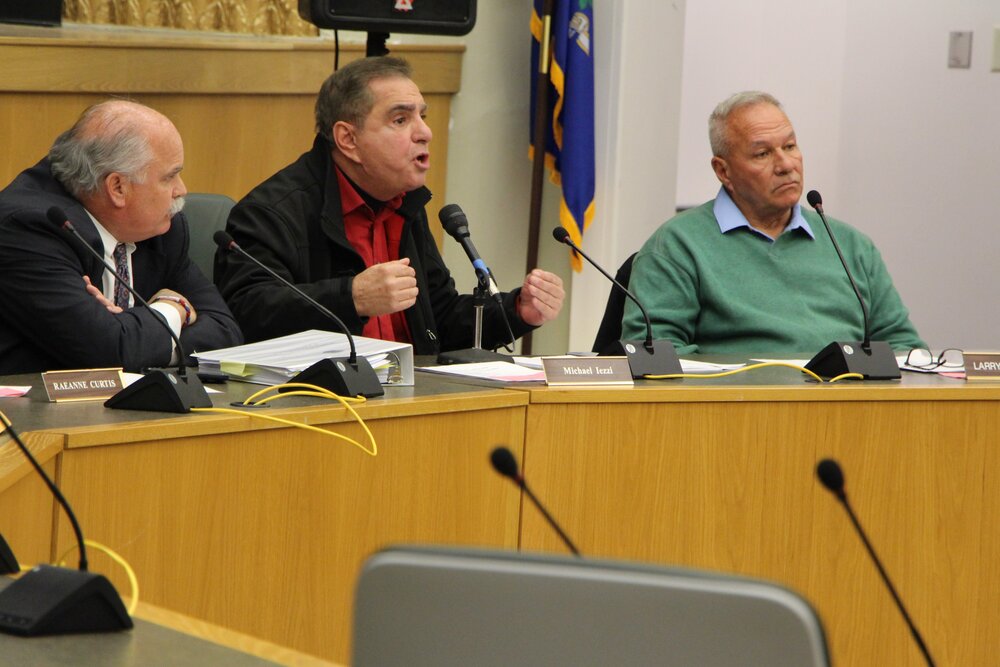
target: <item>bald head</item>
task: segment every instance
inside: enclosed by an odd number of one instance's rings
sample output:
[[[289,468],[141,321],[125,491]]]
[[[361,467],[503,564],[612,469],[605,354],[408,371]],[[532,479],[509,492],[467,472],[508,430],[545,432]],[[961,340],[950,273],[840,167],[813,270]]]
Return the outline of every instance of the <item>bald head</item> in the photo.
[[[49,152],[52,174],[78,199],[85,199],[97,193],[105,177],[112,173],[118,173],[137,183],[144,182],[146,169],[153,157],[150,145],[151,138],[160,133],[176,131],[169,119],[149,107],[130,101],[112,100],[87,108],[73,126],[57,138]]]
[[[184,162],[183,143],[177,130],[167,118],[153,109],[133,102],[114,100],[89,107],[71,128],[58,137],[49,152],[51,172],[63,185],[119,242],[138,242],[169,231],[173,216],[181,210],[186,189],[180,175]]]

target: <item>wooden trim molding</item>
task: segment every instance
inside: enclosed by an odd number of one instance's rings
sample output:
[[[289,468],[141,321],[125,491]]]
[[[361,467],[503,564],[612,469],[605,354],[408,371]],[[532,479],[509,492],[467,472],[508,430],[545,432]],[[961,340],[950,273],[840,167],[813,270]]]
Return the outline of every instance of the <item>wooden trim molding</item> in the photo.
[[[50,29],[0,26],[0,91],[20,92],[218,94],[316,94],[319,83],[333,70],[334,42],[328,38],[260,37],[218,34],[209,36],[165,30],[96,28],[77,26]],[[415,81],[425,94],[454,94],[460,88],[462,45],[412,45],[393,49],[393,53],[409,60],[415,70]],[[341,45],[341,65],[364,56],[364,45]]]

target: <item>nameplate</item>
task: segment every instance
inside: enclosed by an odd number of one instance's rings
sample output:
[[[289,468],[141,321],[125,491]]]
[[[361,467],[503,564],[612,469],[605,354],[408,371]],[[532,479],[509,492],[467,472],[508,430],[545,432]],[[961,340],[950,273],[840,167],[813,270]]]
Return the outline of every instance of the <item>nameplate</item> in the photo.
[[[100,369],[53,371],[42,373],[42,377],[49,400],[53,402],[70,401],[104,400],[119,392],[124,386],[121,367],[112,369]]]
[[[560,357],[543,357],[542,362],[548,386],[594,385],[634,385],[632,374],[627,357],[587,357],[564,356]]]
[[[1000,379],[1000,352],[965,352],[963,356],[967,380],[996,380]]]

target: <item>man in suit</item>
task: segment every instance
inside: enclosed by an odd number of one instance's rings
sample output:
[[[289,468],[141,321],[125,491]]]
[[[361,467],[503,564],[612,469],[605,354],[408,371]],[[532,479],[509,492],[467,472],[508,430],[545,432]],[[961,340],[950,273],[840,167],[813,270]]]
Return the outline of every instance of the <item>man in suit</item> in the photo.
[[[0,259],[5,281],[4,307],[0,309],[0,375],[72,368],[120,367],[133,371],[176,363],[179,359],[174,343],[157,318],[162,318],[180,339],[185,353],[239,344],[243,339],[236,322],[213,285],[188,258],[189,231],[181,210],[186,189],[180,175],[185,157],[179,132],[165,116],[140,104],[115,99],[86,109],[74,126],[58,137],[46,158],[21,174],[0,193]],[[58,207],[92,248],[118,270],[112,276],[82,244],[46,217],[51,207]],[[121,282],[128,282],[152,307],[152,312],[134,301]]]
[[[311,150],[252,190],[230,213],[227,229],[242,247],[338,315],[355,335],[412,343],[416,354],[430,354],[472,346],[474,331],[474,297],[459,293],[431,235],[425,207],[432,195],[424,185],[430,162],[431,129],[424,120],[427,107],[405,61],[391,56],[356,60],[331,75],[323,85],[316,102],[316,138]],[[328,329],[332,323],[253,263],[237,253],[218,252],[214,279],[250,340],[260,340],[312,328]],[[528,274],[521,287],[501,296],[502,305],[490,304],[484,309],[483,346],[491,349],[510,341],[503,314],[517,337],[557,317],[565,297],[560,277],[537,268]]]

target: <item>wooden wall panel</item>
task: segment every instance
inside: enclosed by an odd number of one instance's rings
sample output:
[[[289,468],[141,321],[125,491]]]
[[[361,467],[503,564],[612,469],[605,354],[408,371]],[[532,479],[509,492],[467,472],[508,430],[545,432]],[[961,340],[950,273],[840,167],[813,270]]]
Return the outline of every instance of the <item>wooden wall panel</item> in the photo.
[[[332,69],[333,49],[328,40],[285,40],[238,38],[145,37],[135,33],[109,34],[67,29],[50,32],[0,27],[0,188],[44,156],[55,137],[71,125],[84,107],[112,96],[129,97],[160,110],[175,122],[185,142],[185,182],[191,192],[219,192],[238,200],[262,180],[310,149],[314,135],[313,106],[319,86]],[[434,133],[428,185],[436,195],[429,213],[433,221],[446,200],[445,185],[451,95],[457,92],[461,73],[461,47],[419,47],[401,49],[395,53],[410,60],[429,107],[429,123]],[[360,46],[342,48],[341,64],[364,55]],[[440,242],[440,228],[433,226]]]
[[[54,512],[59,511],[51,492],[13,441],[5,434],[0,434],[0,532],[22,566],[32,566],[38,563],[49,563],[55,557],[53,544]],[[40,433],[28,433],[21,437],[51,479],[57,480],[57,461],[64,439],[60,434]]]

